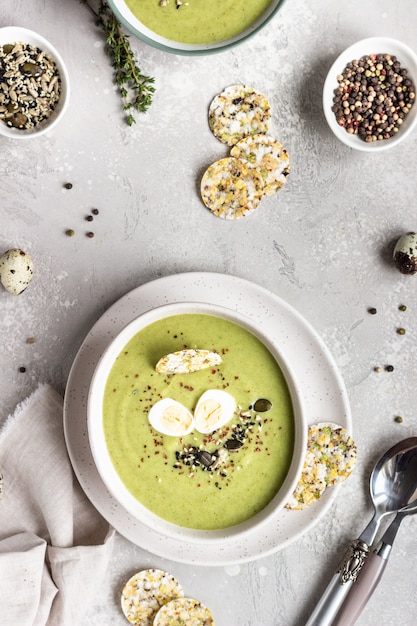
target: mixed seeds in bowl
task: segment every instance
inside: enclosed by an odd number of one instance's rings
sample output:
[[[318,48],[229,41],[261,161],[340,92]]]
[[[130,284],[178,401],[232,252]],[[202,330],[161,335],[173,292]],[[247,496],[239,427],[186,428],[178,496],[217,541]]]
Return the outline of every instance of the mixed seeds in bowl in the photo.
[[[24,130],[33,129],[50,117],[59,101],[61,93],[61,78],[57,67],[51,56],[36,46],[20,42],[7,43],[0,46],[0,121],[10,127]]]

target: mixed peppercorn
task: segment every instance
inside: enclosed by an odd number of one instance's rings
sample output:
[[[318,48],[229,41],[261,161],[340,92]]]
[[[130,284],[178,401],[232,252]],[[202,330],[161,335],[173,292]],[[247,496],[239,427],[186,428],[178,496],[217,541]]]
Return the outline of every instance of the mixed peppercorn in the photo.
[[[348,133],[357,135],[361,139],[367,142],[389,139],[398,132],[413,104],[415,99],[415,87],[408,74],[407,69],[403,68],[396,57],[388,54],[372,54],[350,62],[346,66],[343,72],[337,78],[339,84],[334,93],[332,109],[339,125],[344,127]]]

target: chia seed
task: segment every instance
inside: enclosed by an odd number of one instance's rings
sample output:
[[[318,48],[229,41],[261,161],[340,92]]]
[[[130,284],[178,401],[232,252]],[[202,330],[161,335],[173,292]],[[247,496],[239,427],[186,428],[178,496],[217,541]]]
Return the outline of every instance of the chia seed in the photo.
[[[339,125],[345,128],[346,132],[357,135],[362,141],[371,142],[389,139],[398,132],[415,100],[415,87],[408,74],[407,69],[403,68],[395,56],[387,54],[372,54],[348,63],[342,73],[337,78],[339,86],[334,92],[333,105],[332,109]]]

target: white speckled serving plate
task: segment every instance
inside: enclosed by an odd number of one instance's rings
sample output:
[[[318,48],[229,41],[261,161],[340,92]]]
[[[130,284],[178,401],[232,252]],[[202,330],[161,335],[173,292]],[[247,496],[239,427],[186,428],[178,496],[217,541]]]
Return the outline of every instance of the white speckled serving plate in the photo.
[[[346,389],[336,366],[328,350],[314,330],[293,308],[268,290],[240,278],[221,274],[196,272],[173,275],[161,278],[136,288],[111,306],[97,322],[86,337],[76,357],[69,376],[64,403],[64,430],[69,456],[78,479],[87,496],[102,515],[118,532],[137,545],[161,557],[186,563],[216,566],[252,560],[275,552],[311,528],[328,510],[338,491],[338,487],[329,489],[322,499],[304,511],[280,510],[263,524],[259,530],[225,541],[201,543],[190,543],[162,535],[137,521],[116,502],[103,483],[95,466],[89,444],[87,424],[87,400],[90,381],[98,361],[105,348],[118,332],[135,317],[155,307],[173,302],[197,301],[211,303],[237,310],[260,324],[264,332],[271,335],[280,346],[280,351],[296,378],[297,391],[309,423],[333,421],[352,430],[351,418]]]

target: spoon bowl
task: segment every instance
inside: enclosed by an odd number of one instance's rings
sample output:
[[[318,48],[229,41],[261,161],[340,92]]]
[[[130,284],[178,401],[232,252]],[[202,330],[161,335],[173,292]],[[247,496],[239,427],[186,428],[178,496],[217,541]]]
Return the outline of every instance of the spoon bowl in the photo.
[[[377,462],[372,472],[370,480],[370,492],[375,510],[374,516],[359,538],[362,541],[369,545],[373,543],[381,521],[388,514],[405,511],[410,512],[417,509],[417,437],[412,437],[399,442],[383,454]]]

